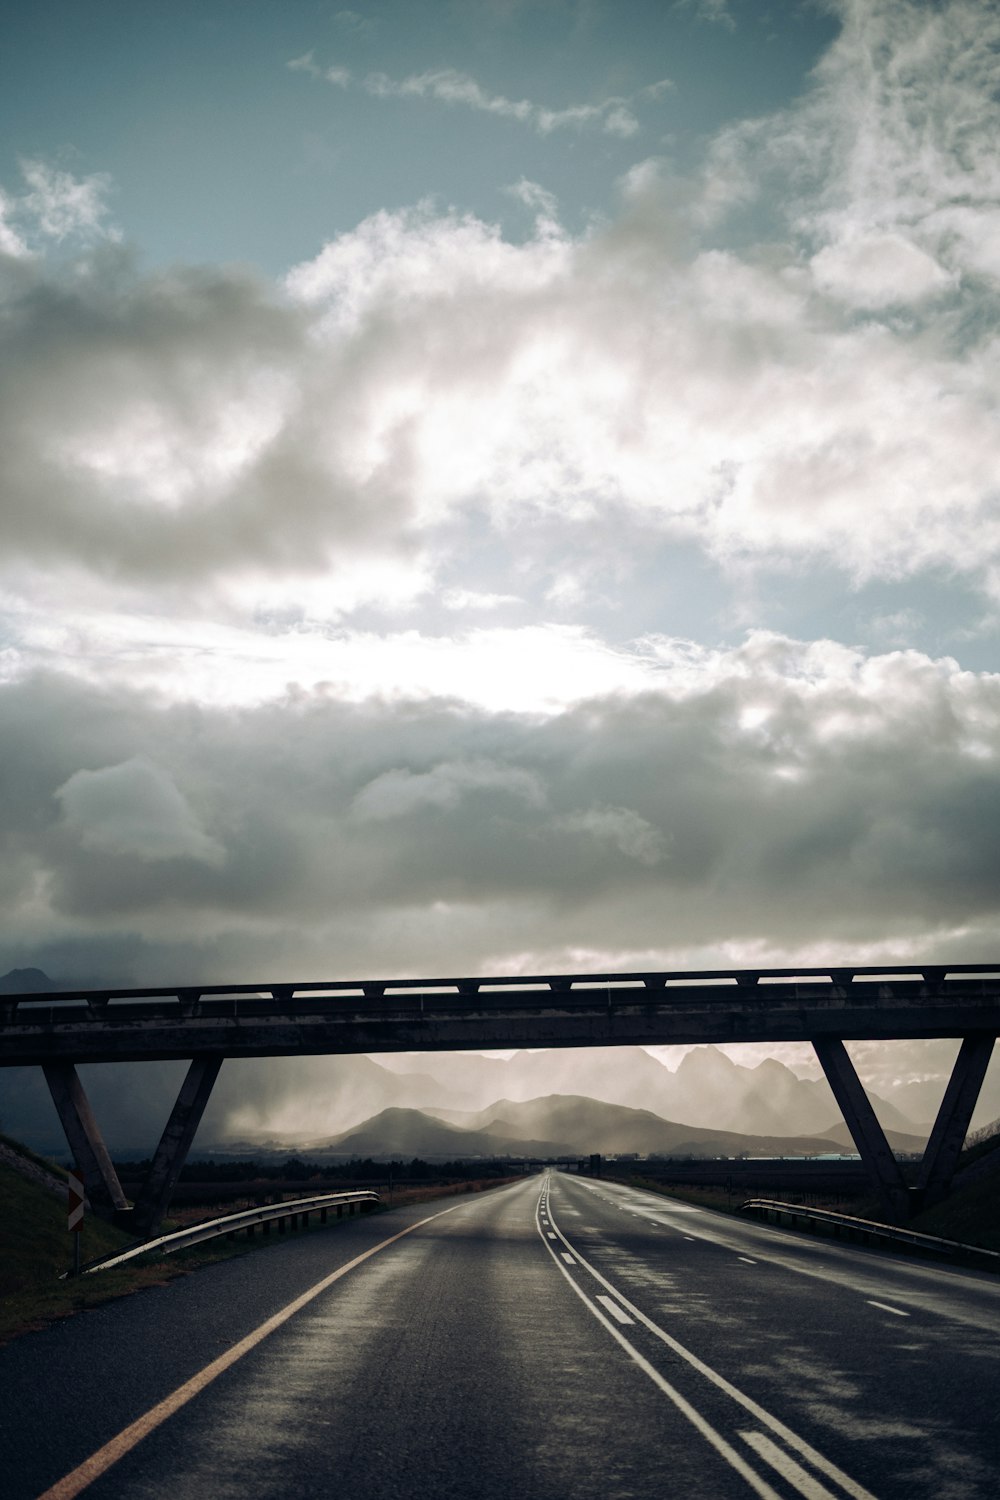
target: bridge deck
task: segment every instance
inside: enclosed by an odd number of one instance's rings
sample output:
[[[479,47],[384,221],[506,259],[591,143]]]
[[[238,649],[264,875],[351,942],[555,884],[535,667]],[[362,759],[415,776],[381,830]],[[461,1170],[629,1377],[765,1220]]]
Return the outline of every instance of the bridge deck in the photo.
[[[524,1047],[950,1037],[1000,1032],[1000,965],[951,967],[681,972],[406,979],[75,991],[0,997],[0,1065],[169,1059],[211,1055],[224,1057]]]
[[[148,1235],[160,1224],[224,1057],[623,1044],[811,1041],[887,1214],[904,1220],[918,1200],[942,1196],[950,1185],[1000,1025],[1000,966],[949,967],[512,976],[74,991],[0,997],[0,1066],[40,1064],[94,1209]],[[964,1038],[922,1165],[921,1182],[914,1191],[905,1181],[846,1050],[844,1039],[959,1037]],[[192,1059],[136,1204],[128,1205],[76,1068],[80,1062]]]

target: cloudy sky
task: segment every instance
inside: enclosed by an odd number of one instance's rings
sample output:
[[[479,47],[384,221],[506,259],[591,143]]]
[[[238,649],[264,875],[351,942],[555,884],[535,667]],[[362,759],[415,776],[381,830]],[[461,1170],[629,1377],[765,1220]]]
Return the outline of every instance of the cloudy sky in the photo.
[[[0,969],[34,964],[65,980],[181,982],[826,962],[992,961],[1000,956],[1000,426],[1000,166],[997,155],[1000,12],[970,0],[434,0],[239,0],[37,0],[7,16],[0,66],[0,799]]]

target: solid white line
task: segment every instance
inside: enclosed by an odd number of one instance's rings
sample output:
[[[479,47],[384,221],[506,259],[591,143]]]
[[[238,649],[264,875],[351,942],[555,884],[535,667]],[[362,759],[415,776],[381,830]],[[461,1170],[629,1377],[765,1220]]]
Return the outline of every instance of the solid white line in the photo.
[[[909,1317],[910,1313],[871,1299],[865,1299],[869,1305],[900,1317]]]
[[[807,1500],[835,1500],[837,1498],[762,1432],[740,1432],[740,1437],[766,1462],[787,1481]]]
[[[457,1204],[419,1221],[367,1250],[321,1280],[264,1322],[119,1433],[76,1468],[42,1494],[37,1500],[72,1500],[142,1441],[148,1435],[300,1310],[349,1272],[397,1241],[436,1219],[467,1205]]]
[[[659,1326],[607,1280],[570,1242],[557,1226],[558,1235],[568,1250],[574,1250],[580,1262],[594,1278],[620,1301],[637,1320],[690,1365],[739,1404],[809,1462],[813,1466],[837,1484],[854,1500],[876,1500],[872,1494],[838,1468],[791,1429],[746,1395]]]
[[[583,1292],[558,1259],[555,1251],[543,1240],[557,1268],[590,1313],[657,1387],[676,1407],[709,1443],[751,1487],[762,1500],[782,1500],[777,1492],[747,1464],[742,1457],[660,1373],[631,1343],[608,1318],[604,1312]]]
[[[634,1320],[626,1313],[619,1306],[612,1298],[604,1294],[598,1294],[595,1300],[607,1309],[620,1324],[634,1324]]]

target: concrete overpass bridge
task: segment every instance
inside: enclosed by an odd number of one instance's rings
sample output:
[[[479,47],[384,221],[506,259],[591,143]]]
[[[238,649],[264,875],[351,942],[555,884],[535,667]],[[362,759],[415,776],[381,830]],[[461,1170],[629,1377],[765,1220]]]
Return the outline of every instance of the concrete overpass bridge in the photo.
[[[690,1043],[811,1042],[888,1217],[903,1222],[917,1207],[942,1199],[956,1183],[957,1163],[1000,1026],[1000,965],[693,971],[346,981],[84,990],[0,996],[0,1066],[41,1066],[94,1210],[145,1235],[161,1222],[224,1058],[233,1057]],[[914,1185],[907,1184],[845,1048],[845,1040],[959,1038],[959,1052]],[[127,1203],[77,1072],[80,1063],[190,1059],[190,1065],[137,1201]]]

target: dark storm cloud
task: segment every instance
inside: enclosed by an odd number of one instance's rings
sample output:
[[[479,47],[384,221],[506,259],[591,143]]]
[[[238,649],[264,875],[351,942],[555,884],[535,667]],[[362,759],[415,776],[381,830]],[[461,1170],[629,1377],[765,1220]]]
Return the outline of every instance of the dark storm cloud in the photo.
[[[567,965],[573,953],[673,952],[746,941],[791,950],[892,940],[927,948],[956,928],[994,930],[1000,887],[994,858],[1000,827],[1000,683],[934,665],[912,653],[861,661],[758,638],[705,665],[697,691],[674,676],[658,692],[593,700],[548,718],[484,712],[445,701],[345,704],[319,694],[245,710],[153,706],[139,696],[40,677],[5,687],[0,725],[8,953],[12,964],[52,944],[88,939],[94,969],[117,969],[120,944],[179,977],[247,977],[249,968],[314,973],[445,971],[545,954]]]

